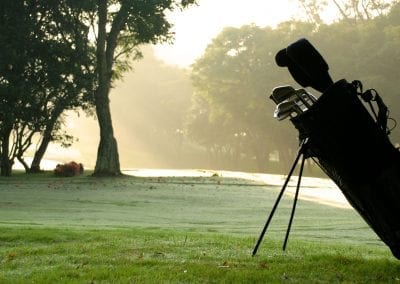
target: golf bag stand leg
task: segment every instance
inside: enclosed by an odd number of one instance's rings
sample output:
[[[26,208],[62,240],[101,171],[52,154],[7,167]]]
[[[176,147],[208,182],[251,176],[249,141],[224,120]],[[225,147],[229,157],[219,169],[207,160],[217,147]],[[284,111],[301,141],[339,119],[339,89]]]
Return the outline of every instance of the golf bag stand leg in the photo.
[[[301,177],[303,171],[304,163],[306,157],[305,152],[306,144],[309,138],[306,138],[301,141],[299,149],[296,157],[289,172],[287,177],[277,198],[268,218],[264,227],[252,252],[252,256],[255,256],[262,241],[268,227],[271,221],[281,199],[285,191],[298,162],[302,155],[302,160],[299,177],[296,190],[295,199],[293,205],[291,216],[288,227],[283,248],[285,250],[294,214],[300,185]]]

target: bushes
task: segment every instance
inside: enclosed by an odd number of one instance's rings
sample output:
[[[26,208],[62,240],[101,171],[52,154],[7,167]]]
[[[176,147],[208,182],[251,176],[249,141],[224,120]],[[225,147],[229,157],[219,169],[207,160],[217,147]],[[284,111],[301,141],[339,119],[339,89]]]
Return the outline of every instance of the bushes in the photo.
[[[71,162],[63,164],[57,164],[56,168],[54,170],[54,174],[57,176],[69,177],[82,174],[84,170],[83,165],[84,164],[80,163],[79,164],[73,161],[71,161]]]

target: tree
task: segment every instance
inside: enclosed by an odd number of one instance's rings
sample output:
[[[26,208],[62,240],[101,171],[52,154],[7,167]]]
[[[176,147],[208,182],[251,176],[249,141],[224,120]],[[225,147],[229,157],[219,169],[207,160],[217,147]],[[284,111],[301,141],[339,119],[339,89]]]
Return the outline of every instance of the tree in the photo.
[[[319,25],[323,23],[323,21],[321,18],[321,11],[325,9],[327,5],[327,1],[325,0],[298,0],[301,6],[304,10],[307,16],[309,21],[314,24]]]
[[[343,19],[347,20],[351,19],[355,21],[369,20],[377,16],[381,16],[387,13],[396,1],[390,0],[392,1],[382,0],[357,0],[345,1],[342,3],[337,0],[333,0],[334,4],[338,9]]]
[[[272,102],[267,102],[267,94],[275,87],[289,81],[289,75],[275,67],[275,53],[285,45],[285,38],[290,36],[282,32],[282,28],[276,31],[269,28],[262,29],[255,26],[244,26],[239,29],[235,28],[227,28],[219,35],[213,41],[207,48],[205,54],[193,65],[192,78],[195,91],[195,103],[189,123],[189,134],[195,139],[211,150],[212,152],[232,156],[236,159],[240,156],[255,157],[256,166],[259,171],[264,171],[269,159],[269,155],[275,150],[280,150],[281,156],[288,152],[288,148],[294,145],[287,139],[282,139],[283,131],[278,129],[277,123],[272,117],[274,106]],[[294,22],[286,31],[293,31]]]
[[[28,109],[40,111],[42,118],[48,116],[48,120],[40,120],[42,124],[21,125],[24,131],[18,133],[18,145],[25,145],[20,138],[26,137],[29,144],[31,137],[25,130],[42,133],[41,145],[36,153],[32,170],[38,169],[38,163],[43,155],[49,142],[60,135],[54,134],[53,129],[61,129],[59,117],[64,110],[84,105],[80,98],[88,99],[93,90],[95,107],[100,129],[100,141],[94,175],[119,175],[120,171],[117,144],[114,137],[108,96],[114,80],[120,78],[121,74],[129,68],[130,59],[140,58],[139,44],[172,40],[171,24],[166,20],[166,11],[176,9],[182,9],[195,2],[194,0],[171,1],[167,0],[145,1],[136,1],[129,0],[89,1],[67,0],[61,1],[2,1],[2,18],[4,34],[0,40],[10,47],[2,56],[2,71],[0,83],[4,95],[1,104],[8,107],[2,108],[1,138],[2,148],[2,169],[11,168],[13,157],[8,157],[10,135],[19,123],[29,121],[16,116],[17,106],[21,106],[21,114],[28,115]],[[20,24],[18,11],[22,12],[22,19]],[[21,158],[21,151],[15,151],[16,155]],[[83,82],[88,83],[83,87],[79,84]],[[13,105],[13,111],[6,108]],[[18,56],[18,49],[23,56]],[[14,40],[15,45],[8,44]],[[27,46],[32,49],[23,50]],[[31,70],[30,77],[26,73]]]
[[[40,134],[41,138],[30,171],[38,171],[40,167],[40,162],[50,141],[58,140],[62,142],[69,136],[61,135],[61,115],[65,110],[74,109],[78,107],[86,108],[90,106],[90,95],[93,89],[93,62],[88,44],[78,39],[88,36],[88,30],[80,22],[82,14],[79,1],[69,1],[69,6],[63,1],[35,1],[2,1],[1,6],[0,41],[4,50],[0,55],[0,85],[1,91],[0,112],[2,123],[0,128],[2,149],[1,169],[2,175],[10,175],[13,162],[16,157],[29,171],[29,167],[24,161],[23,156],[25,152],[33,143],[34,138]]]
[[[119,157],[117,143],[114,134],[109,103],[109,93],[112,86],[112,81],[115,74],[115,63],[121,62],[121,58],[137,57],[139,53],[137,47],[142,44],[147,43],[153,43],[170,40],[172,36],[171,30],[171,25],[166,18],[166,11],[176,9],[182,9],[195,2],[195,0],[183,0],[179,1],[161,0],[148,1],[142,0],[138,1],[126,0],[113,1],[97,0],[97,25],[94,31],[97,31],[96,41],[97,77],[98,86],[95,92],[95,106],[100,129],[100,141],[98,149],[97,158],[94,174],[95,176],[112,175],[120,175],[120,170]]]
[[[29,18],[25,17],[23,3],[15,1],[2,1],[0,7],[2,12],[0,15],[0,44],[2,48],[0,55],[0,129],[1,157],[0,161],[1,171],[1,175],[6,176],[11,175],[11,169],[16,152],[10,144],[10,137],[17,124],[26,117],[31,114],[31,107],[25,107],[30,105],[29,98],[22,95],[27,89],[27,78],[31,70],[26,67],[26,62],[30,60],[30,53],[31,49],[28,49],[24,46],[31,46],[30,41],[30,27],[32,23]],[[15,17],[15,11],[22,10],[21,17]]]
[[[337,9],[342,20],[349,21],[353,23],[366,20],[370,20],[377,16],[382,16],[388,13],[391,9],[398,1],[396,0],[332,0],[330,3],[334,5]],[[306,14],[310,21],[318,25],[322,24],[323,21],[320,16],[323,10],[327,8],[329,1],[327,0],[298,0],[299,3],[304,10]]]
[[[35,152],[32,163],[29,172],[36,172],[40,170],[40,163],[50,142],[59,142],[63,145],[70,145],[71,137],[66,134],[59,135],[62,128],[62,115],[65,111],[80,108],[89,113],[91,112],[93,100],[93,90],[95,86],[94,75],[94,49],[87,40],[82,40],[89,37],[89,28],[81,22],[88,12],[86,5],[80,1],[45,1],[36,7],[34,15],[40,14],[41,24],[35,32],[40,35],[41,30],[49,31],[43,37],[47,37],[51,44],[45,51],[41,51],[38,57],[44,57],[42,61],[46,62],[47,70],[47,80],[52,84],[46,88],[46,93],[42,95],[46,104],[46,119],[42,128],[40,144]]]

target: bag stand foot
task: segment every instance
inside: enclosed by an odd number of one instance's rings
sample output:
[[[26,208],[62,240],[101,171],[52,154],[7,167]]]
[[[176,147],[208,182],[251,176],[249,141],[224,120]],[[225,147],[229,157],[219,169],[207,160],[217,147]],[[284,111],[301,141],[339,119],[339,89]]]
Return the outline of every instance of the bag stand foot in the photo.
[[[306,150],[308,139],[306,138],[301,141],[299,149],[296,157],[294,161],[286,179],[279,194],[267,220],[265,225],[254,248],[251,256],[255,256],[261,243],[269,225],[277,208],[280,201],[285,191],[298,162],[300,158],[302,158],[299,173],[296,190],[294,198],[293,205],[289,222],[285,238],[283,245],[283,251],[285,251],[290,231],[294,216],[297,203],[301,180],[303,172],[304,164],[306,158]]]

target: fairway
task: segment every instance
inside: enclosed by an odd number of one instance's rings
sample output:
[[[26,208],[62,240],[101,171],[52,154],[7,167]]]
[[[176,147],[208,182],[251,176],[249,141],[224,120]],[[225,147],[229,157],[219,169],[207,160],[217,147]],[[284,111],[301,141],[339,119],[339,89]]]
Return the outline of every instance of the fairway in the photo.
[[[321,282],[342,279],[367,281],[373,279],[397,280],[400,275],[400,266],[385,246],[354,210],[334,207],[304,200],[299,201],[286,253],[281,252],[281,248],[292,204],[292,196],[284,197],[256,257],[251,258],[251,251],[281,187],[243,179],[216,176],[202,177],[148,177],[94,178],[87,175],[71,178],[58,178],[49,173],[37,175],[18,174],[10,178],[0,178],[0,249],[1,263],[0,282],[7,283],[13,279],[24,282],[32,278],[37,282],[53,282],[57,280],[84,282],[95,280],[134,282],[164,282],[219,282],[226,279],[230,282],[258,282],[264,279],[279,281],[286,275],[290,278],[289,271],[283,272],[295,263],[293,281],[311,280],[324,269],[319,265],[336,266],[337,271],[324,272],[324,277],[318,276]],[[373,274],[342,272],[343,265],[367,271],[374,265]],[[313,275],[301,270],[308,265],[313,265]],[[175,271],[176,277],[170,274],[169,270]],[[49,273],[42,273],[45,266]],[[275,262],[274,270],[269,266]]]
[[[159,228],[207,232],[233,233],[249,236],[257,236],[261,229],[280,189],[280,186],[269,186],[262,183],[241,179],[216,177],[126,177],[114,179],[110,178],[98,179],[87,176],[71,178],[58,178],[51,176],[20,176],[0,180],[0,224],[7,225],[101,228]],[[377,238],[361,218],[352,210],[344,210],[307,201],[299,200],[293,230],[293,238],[325,238],[378,244]],[[271,227],[271,234],[283,237],[292,204],[292,198],[288,196],[283,199]]]

